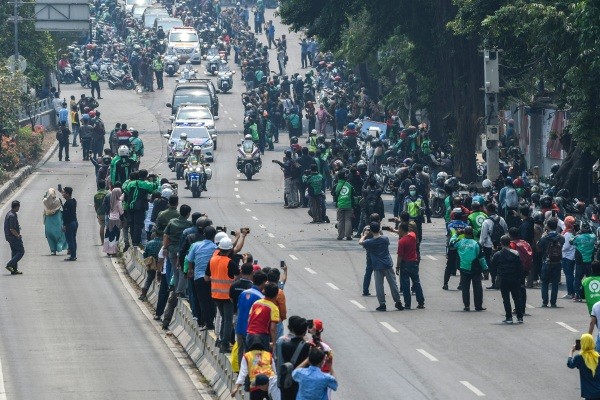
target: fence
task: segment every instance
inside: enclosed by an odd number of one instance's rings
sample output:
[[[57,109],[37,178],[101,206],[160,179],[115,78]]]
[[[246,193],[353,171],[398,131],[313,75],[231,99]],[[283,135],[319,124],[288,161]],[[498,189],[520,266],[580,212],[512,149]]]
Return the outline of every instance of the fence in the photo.
[[[46,98],[32,103],[29,109],[30,113],[27,112],[27,110],[21,110],[19,114],[19,119],[20,125],[24,125],[30,123],[30,114],[34,119],[35,123],[39,123],[45,125],[43,126],[49,127],[55,123],[52,102],[50,98]]]

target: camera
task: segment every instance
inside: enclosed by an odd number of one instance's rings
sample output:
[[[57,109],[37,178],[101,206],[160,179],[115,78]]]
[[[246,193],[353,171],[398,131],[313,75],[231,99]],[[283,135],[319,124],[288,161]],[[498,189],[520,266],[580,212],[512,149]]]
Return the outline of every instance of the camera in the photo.
[[[227,228],[224,226],[216,226],[215,228],[217,232],[227,232]]]
[[[381,230],[389,231],[392,231],[392,228],[388,226],[383,226],[382,225]]]

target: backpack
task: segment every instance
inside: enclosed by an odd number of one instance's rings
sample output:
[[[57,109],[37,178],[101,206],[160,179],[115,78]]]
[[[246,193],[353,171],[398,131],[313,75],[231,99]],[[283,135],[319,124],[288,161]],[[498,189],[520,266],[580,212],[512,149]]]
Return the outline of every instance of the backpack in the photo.
[[[546,261],[549,263],[560,263],[562,260],[562,245],[561,245],[559,240],[550,240],[550,242],[547,251],[547,256]]]
[[[492,220],[493,224],[492,229],[490,234],[492,242],[492,243],[495,247],[499,246],[501,237],[505,234],[504,228],[501,226],[500,221],[500,217],[497,217],[496,221],[493,218],[489,217],[488,219]]]
[[[507,208],[517,208],[519,205],[518,195],[516,191],[513,187],[509,187],[506,192],[505,203]]]
[[[431,150],[430,146],[431,142],[429,139],[425,139],[421,145],[421,150],[423,155],[427,156],[431,154]]]
[[[524,270],[528,274],[531,269],[533,261],[533,252],[531,247],[528,242],[522,240],[518,240],[513,242],[514,243],[519,254],[520,259]]]
[[[294,383],[294,381],[292,377],[292,373],[305,343],[304,341],[300,341],[290,361],[285,363],[281,364],[277,372],[277,384],[280,389],[288,389],[292,387]],[[278,360],[283,360],[282,349],[282,342],[278,347],[277,354]]]

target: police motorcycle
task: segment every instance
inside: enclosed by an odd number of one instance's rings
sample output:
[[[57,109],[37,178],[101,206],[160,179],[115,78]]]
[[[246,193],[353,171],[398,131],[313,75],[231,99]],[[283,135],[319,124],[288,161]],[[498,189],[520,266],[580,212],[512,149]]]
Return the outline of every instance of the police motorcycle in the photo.
[[[431,207],[432,217],[437,218],[444,216],[445,212],[445,199],[447,195],[444,189],[444,184],[449,175],[445,172],[439,172],[436,177],[436,179],[430,190],[430,203]]]
[[[191,152],[191,144],[187,140],[187,133],[182,133],[177,141],[172,140],[169,144],[167,159],[169,168],[176,173],[176,179],[180,180],[184,178],[185,164]],[[166,134],[162,136],[170,140],[170,135]]]
[[[218,50],[213,44],[207,51],[206,58],[207,62],[206,67],[207,72],[214,76],[218,74],[219,69],[219,65],[221,62],[221,57]]]
[[[251,180],[254,174],[258,173],[262,166],[262,162],[259,149],[252,140],[252,136],[248,134],[244,138],[243,143],[238,144],[237,159],[237,167],[238,171],[246,176],[247,180]]]
[[[192,68],[192,64],[188,59],[185,64],[181,72],[180,77],[177,81],[178,82],[185,82],[191,79],[195,79],[196,77],[196,70]]]
[[[232,89],[233,83],[233,74],[235,74],[235,71],[231,71],[227,62],[221,59],[219,66],[218,76],[217,81],[217,86],[218,90],[222,93],[226,93]]]
[[[169,47],[164,57],[164,71],[169,77],[173,77],[179,70],[180,66],[177,55],[173,47]]]
[[[201,196],[201,192],[207,190],[206,186],[206,182],[212,178],[212,170],[209,168],[210,164],[203,164],[203,159],[201,146],[193,146],[193,154],[188,158],[184,174],[184,178],[186,182],[186,187],[191,191],[193,198],[198,198]]]

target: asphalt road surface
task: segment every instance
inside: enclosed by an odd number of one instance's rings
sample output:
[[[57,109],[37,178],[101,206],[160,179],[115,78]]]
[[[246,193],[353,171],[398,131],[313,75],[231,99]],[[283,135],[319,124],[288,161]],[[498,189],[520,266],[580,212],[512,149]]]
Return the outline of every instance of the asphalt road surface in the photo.
[[[445,261],[443,220],[425,225],[422,249],[421,278],[426,300],[424,310],[376,312],[376,297],[361,297],[365,255],[357,241],[337,241],[334,225],[312,225],[305,209],[283,209],[283,175],[271,159],[281,159],[287,133],[282,133],[275,151],[264,154],[262,171],[248,182],[235,169],[236,145],[242,139],[241,77],[237,72],[232,93],[220,95],[219,145],[207,191],[200,199],[192,199],[190,191],[180,188],[181,202],[208,214],[216,224],[233,229],[248,225],[252,232],[245,249],[253,253],[262,266],[278,266],[281,259],[289,264],[289,279],[286,288],[289,314],[324,320],[324,339],[334,350],[336,371],[340,385],[334,399],[469,399],[484,396],[491,399],[551,399],[578,398],[579,375],[565,367],[568,350],[589,324],[586,306],[559,299],[559,309],[541,309],[540,290],[528,290],[528,314],[523,325],[504,326],[502,300],[498,291],[484,291],[485,312],[463,312],[460,291],[441,289]],[[7,398],[13,399],[200,398],[191,381],[126,292],[107,258],[101,253],[92,201],[94,186],[92,165],[81,160],[80,148],[75,148],[70,163],[59,162],[56,157],[39,170],[14,197],[22,201],[20,216],[27,253],[23,261],[24,276],[12,277],[5,273],[0,279],[3,306],[0,310],[0,356]],[[99,107],[108,130],[118,121],[140,130],[146,152],[141,167],[174,179],[166,164],[166,141],[160,136],[168,129],[170,111],[164,104],[170,101],[175,79],[165,77],[165,90],[142,94],[104,88]],[[63,257],[50,256],[43,233],[41,200],[47,188],[72,185],[79,207],[79,260],[74,263],[62,262]],[[288,33],[289,74],[300,70],[299,38],[276,21],[276,36]],[[63,86],[63,96],[83,93],[78,86]],[[335,213],[328,196],[328,214],[334,223]],[[4,242],[0,248],[5,259],[9,248]],[[451,278],[450,288],[457,287],[458,278]],[[388,211],[391,207],[391,197],[385,199]]]

